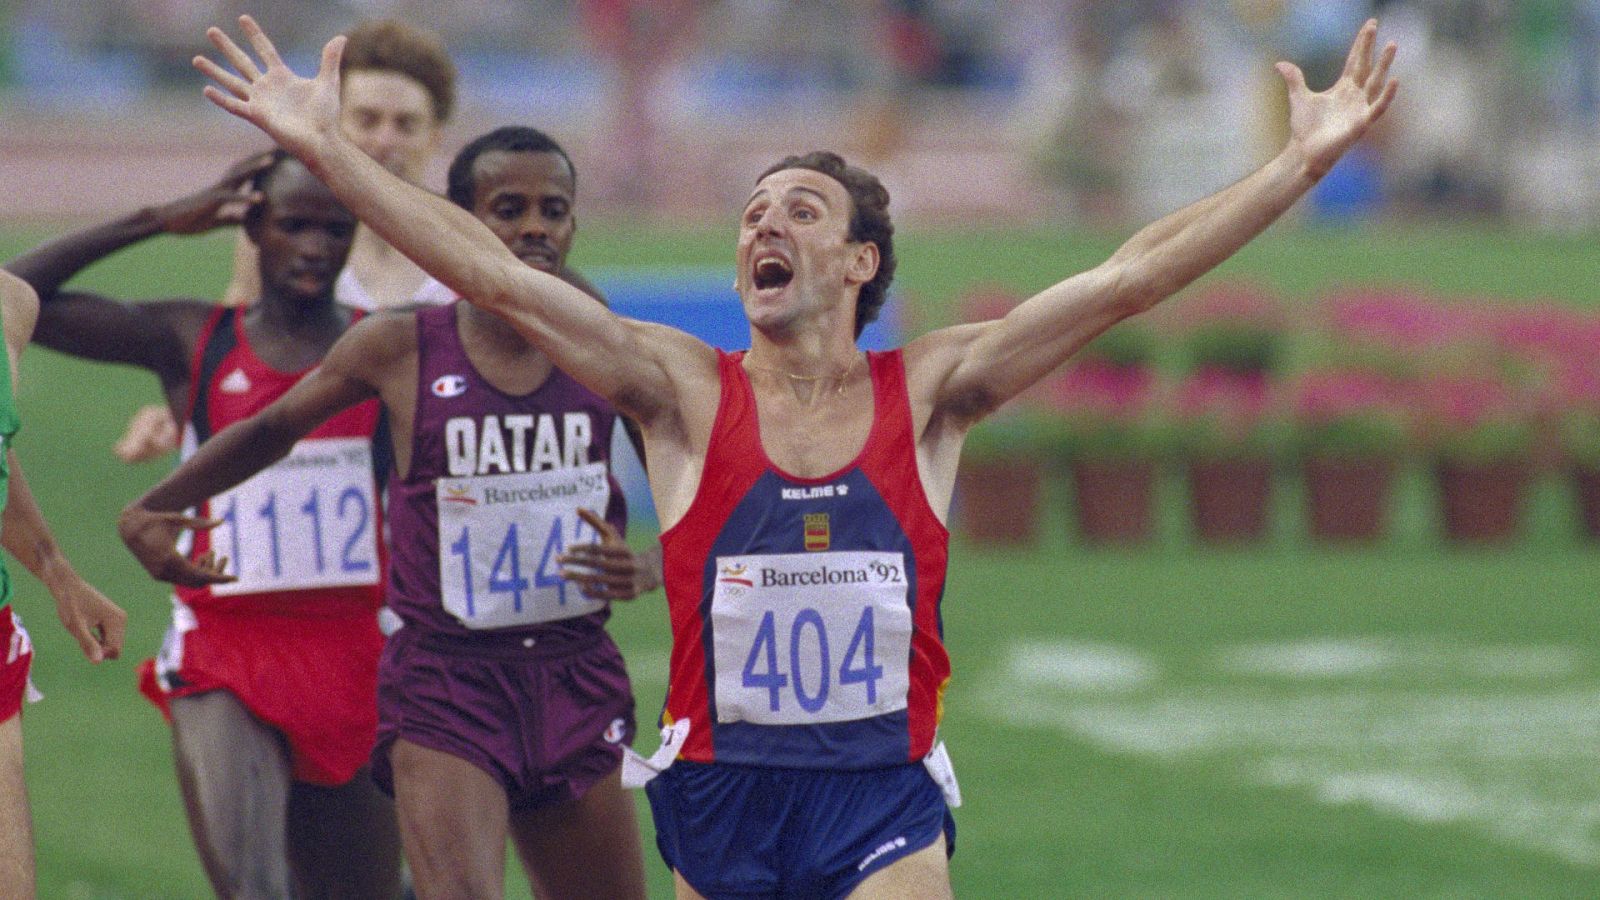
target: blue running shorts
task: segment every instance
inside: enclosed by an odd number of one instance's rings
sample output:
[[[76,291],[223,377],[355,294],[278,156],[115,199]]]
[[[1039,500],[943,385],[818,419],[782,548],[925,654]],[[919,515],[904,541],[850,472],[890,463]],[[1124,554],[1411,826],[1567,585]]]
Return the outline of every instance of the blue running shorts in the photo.
[[[723,898],[844,898],[872,873],[945,837],[947,853],[954,853],[955,824],[940,790],[922,763],[859,771],[838,771],[695,763],[678,760],[646,785],[657,833],[657,846],[665,862],[708,900]]]

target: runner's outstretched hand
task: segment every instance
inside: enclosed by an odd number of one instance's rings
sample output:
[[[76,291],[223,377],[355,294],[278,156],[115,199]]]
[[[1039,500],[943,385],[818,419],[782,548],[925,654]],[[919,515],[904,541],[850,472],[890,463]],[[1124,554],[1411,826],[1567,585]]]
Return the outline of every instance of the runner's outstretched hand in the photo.
[[[203,89],[206,97],[224,110],[261,128],[286,150],[302,158],[321,140],[337,139],[339,132],[340,63],[346,39],[336,35],[323,49],[320,68],[315,78],[303,78],[290,70],[257,22],[248,15],[239,17],[240,30],[260,61],[260,65],[222,30],[214,27],[207,30],[207,36],[233,71],[204,56],[195,56],[193,65],[216,83]]]
[[[124,543],[149,574],[156,579],[184,586],[195,587],[234,581],[236,577],[225,573],[227,557],[219,557],[210,550],[199,559],[192,560],[177,552],[175,541],[184,529],[205,530],[221,524],[221,520],[195,517],[179,512],[160,512],[150,510],[136,504],[125,507],[118,520],[118,532]]]
[[[601,536],[600,543],[574,544],[556,560],[562,566],[562,578],[579,586],[587,598],[608,600],[629,600],[661,586],[660,551],[636,553],[628,546],[615,527],[592,510],[580,508],[577,514]]]
[[[1277,62],[1276,68],[1287,84],[1290,109],[1290,143],[1299,147],[1309,174],[1319,179],[1387,110],[1398,89],[1398,81],[1387,76],[1396,52],[1396,44],[1388,43],[1374,61],[1377,19],[1369,19],[1361,28],[1349,52],[1343,71],[1334,85],[1323,92],[1310,92],[1300,68],[1289,62]]]

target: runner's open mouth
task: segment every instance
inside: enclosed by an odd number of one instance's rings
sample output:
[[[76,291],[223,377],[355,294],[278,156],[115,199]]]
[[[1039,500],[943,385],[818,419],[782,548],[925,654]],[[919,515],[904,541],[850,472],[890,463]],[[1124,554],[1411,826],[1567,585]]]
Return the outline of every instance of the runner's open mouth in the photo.
[[[754,268],[753,279],[754,286],[758,289],[780,288],[788,284],[793,279],[793,271],[787,262],[777,256],[768,256],[757,261]]]

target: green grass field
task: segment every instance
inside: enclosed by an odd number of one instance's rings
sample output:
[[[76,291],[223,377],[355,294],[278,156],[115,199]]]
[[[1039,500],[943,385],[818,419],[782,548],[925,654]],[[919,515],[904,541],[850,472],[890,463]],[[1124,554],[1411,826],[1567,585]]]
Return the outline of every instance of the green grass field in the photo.
[[[1196,548],[1188,539],[1171,481],[1157,545],[1142,553],[1089,551],[1072,540],[1059,484],[1042,542],[1030,551],[985,551],[958,540],[943,610],[955,668],[944,728],[965,794],[952,877],[960,897],[1447,897],[1600,895],[1600,665],[1591,637],[1600,625],[1600,551],[1577,540],[1571,500],[1555,480],[1540,484],[1526,538],[1507,551],[1450,551],[1434,533],[1427,482],[1413,472],[1397,512],[1394,540],[1373,550],[1329,551],[1305,543],[1294,481],[1282,480],[1273,540],[1262,548],[1229,552]],[[152,378],[35,352],[23,364],[21,454],[39,498],[76,565],[130,611],[129,659],[91,669],[60,629],[38,584],[21,575],[17,603],[38,645],[36,679],[48,698],[26,714],[29,771],[43,898],[200,898],[208,895],[181,813],[164,724],[133,689],[132,662],[155,651],[169,614],[165,591],[145,578],[114,537],[114,513],[168,468],[164,462],[125,468],[107,450],[131,410],[157,396]],[[1600,302],[1600,266],[1593,235],[1525,237],[1491,231],[1393,229],[1375,232],[1278,230],[1228,265],[1303,298],[1348,279],[1417,283],[1471,296]],[[1027,291],[1098,260],[1115,245],[1108,237],[948,229],[904,234],[900,280],[923,322],[944,322],[950,297],[977,283],[1002,283]],[[84,283],[126,296],[207,295],[224,283],[226,239],[158,240],[87,273]],[[576,263],[587,270],[728,263],[732,231],[657,230],[586,222]],[[645,723],[661,703],[667,647],[663,601],[656,595],[617,610],[612,630],[629,658]],[[5,259],[47,232],[29,228],[0,234]],[[670,897],[670,879],[651,849],[646,856],[655,896]],[[514,874],[510,896],[527,896]]]

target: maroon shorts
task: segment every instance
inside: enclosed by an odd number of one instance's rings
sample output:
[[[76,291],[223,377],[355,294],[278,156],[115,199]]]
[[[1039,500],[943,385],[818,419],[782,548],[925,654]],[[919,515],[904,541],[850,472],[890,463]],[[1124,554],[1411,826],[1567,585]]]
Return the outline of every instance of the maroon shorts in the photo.
[[[9,605],[0,608],[0,722],[5,722],[17,715],[30,692],[29,675],[33,653],[31,642],[27,633]]]
[[[466,636],[446,635],[409,624],[390,637],[379,666],[379,730],[371,768],[376,781],[390,794],[394,789],[389,754],[397,738],[463,759],[485,771],[502,786],[514,811],[575,800],[619,766],[623,747],[632,743],[635,728],[634,703],[622,657],[607,633],[598,629],[587,639],[550,646],[521,634],[486,632]]]

